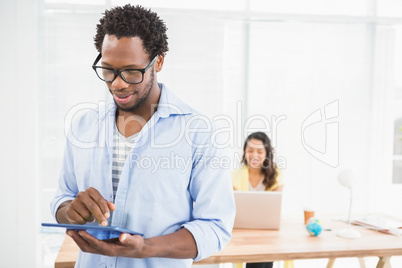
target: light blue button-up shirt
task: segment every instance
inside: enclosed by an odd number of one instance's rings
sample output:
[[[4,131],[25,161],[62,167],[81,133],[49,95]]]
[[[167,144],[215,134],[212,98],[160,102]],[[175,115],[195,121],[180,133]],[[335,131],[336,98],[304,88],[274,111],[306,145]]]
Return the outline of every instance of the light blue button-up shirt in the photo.
[[[183,227],[191,232],[196,242],[198,253],[195,262],[221,250],[230,241],[235,212],[228,155],[223,147],[227,143],[224,133],[217,128],[210,119],[194,110],[180,100],[161,83],[161,95],[157,110],[135,138],[135,144],[126,160],[121,175],[115,201],[116,209],[113,213],[111,225],[127,228],[144,234],[146,238],[172,233]],[[63,202],[74,199],[78,193],[92,187],[98,190],[106,200],[113,201],[112,175],[113,141],[116,107],[114,103],[97,105],[97,108],[83,106],[73,118],[67,139],[58,190],[51,204],[51,209],[54,217],[58,208]],[[141,259],[104,256],[80,252],[75,267],[191,267],[192,259],[181,259],[155,258]]]

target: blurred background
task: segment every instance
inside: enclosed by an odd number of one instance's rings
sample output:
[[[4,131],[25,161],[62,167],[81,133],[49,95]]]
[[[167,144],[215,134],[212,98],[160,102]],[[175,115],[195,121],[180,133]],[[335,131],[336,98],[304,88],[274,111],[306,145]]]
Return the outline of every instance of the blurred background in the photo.
[[[129,2],[150,7],[167,23],[170,49],[165,58],[164,68],[158,75],[159,82],[163,82],[183,100],[229,129],[231,139],[228,145],[233,168],[239,167],[244,139],[249,133],[259,130],[264,131],[270,136],[276,151],[275,157],[285,176],[283,216],[303,218],[303,206],[314,206],[317,214],[347,214],[350,193],[337,182],[337,173],[346,168],[354,170],[355,182],[353,211],[362,213],[381,212],[401,217],[402,189],[402,1],[394,0],[232,0],[176,1],[149,0]],[[5,0],[0,3],[1,24],[0,63],[1,90],[0,95],[1,188],[3,241],[0,261],[4,267],[53,267],[53,263],[64,234],[41,229],[40,222],[53,222],[48,205],[56,190],[69,114],[79,105],[111,100],[105,84],[97,78],[91,67],[97,53],[93,44],[96,26],[105,9],[128,3],[120,0]]]

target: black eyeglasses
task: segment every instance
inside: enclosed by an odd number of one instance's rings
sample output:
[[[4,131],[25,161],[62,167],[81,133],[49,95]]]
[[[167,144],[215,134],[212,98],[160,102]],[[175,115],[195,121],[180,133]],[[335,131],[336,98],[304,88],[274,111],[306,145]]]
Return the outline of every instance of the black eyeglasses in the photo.
[[[156,61],[158,57],[159,56],[155,56],[153,60],[143,69],[130,69],[118,70],[111,68],[96,66],[97,62],[98,63],[102,56],[100,53],[95,60],[92,66],[98,77],[102,80],[106,82],[113,82],[116,78],[119,75],[126,82],[130,84],[138,84],[142,82],[144,77],[144,73],[153,66],[153,65]]]

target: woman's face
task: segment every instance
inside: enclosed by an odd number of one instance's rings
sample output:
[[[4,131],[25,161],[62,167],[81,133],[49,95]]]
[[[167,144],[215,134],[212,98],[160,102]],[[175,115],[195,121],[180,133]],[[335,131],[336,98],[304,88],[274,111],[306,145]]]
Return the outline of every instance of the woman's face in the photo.
[[[264,147],[264,145],[262,141],[255,139],[251,139],[247,144],[245,150],[245,158],[247,162],[247,164],[250,168],[261,169],[267,153]]]

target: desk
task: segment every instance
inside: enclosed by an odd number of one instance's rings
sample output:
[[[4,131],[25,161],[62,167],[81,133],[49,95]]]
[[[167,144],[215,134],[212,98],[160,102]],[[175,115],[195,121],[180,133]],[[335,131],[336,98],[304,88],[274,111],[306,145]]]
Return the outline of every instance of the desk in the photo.
[[[232,235],[232,239],[225,248],[221,252],[199,262],[201,264],[207,264],[245,262],[254,262],[288,260],[326,258],[330,259],[327,267],[332,267],[335,258],[348,257],[364,257],[373,256],[380,257],[378,268],[386,267],[390,257],[396,255],[402,255],[402,237],[399,237],[357,227],[353,227],[361,233],[362,237],[358,239],[352,240],[341,238],[336,235],[337,231],[347,227],[345,223],[336,221],[332,221],[330,217],[324,218],[320,218],[324,227],[333,231],[323,231],[318,237],[313,237],[309,236],[303,224],[303,219],[281,219],[281,230],[257,230],[235,229]],[[78,254],[78,249],[70,237],[66,236],[64,243],[58,254],[55,265],[56,268],[62,268],[73,267]]]
[[[75,263],[78,257],[79,248],[78,247],[70,236],[66,235],[63,243],[59,251],[55,261],[55,268],[74,268]]]

